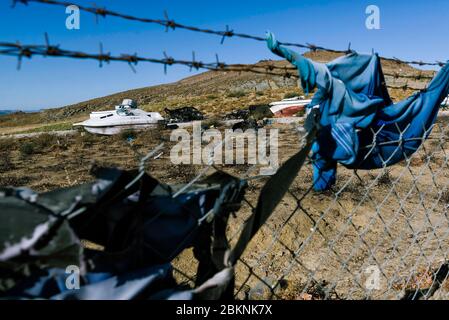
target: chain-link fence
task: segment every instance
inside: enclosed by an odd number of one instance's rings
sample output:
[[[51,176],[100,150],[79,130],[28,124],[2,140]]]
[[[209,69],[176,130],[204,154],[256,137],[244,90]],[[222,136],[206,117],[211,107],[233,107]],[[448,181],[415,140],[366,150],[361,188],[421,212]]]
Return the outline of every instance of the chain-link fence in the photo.
[[[251,243],[237,268],[237,296],[241,298],[322,299],[358,299],[447,298],[449,287],[445,281],[448,275],[449,231],[448,210],[449,206],[447,141],[448,137],[448,118],[441,117],[432,129],[430,134],[418,150],[399,164],[389,167],[386,158],[382,160],[385,165],[382,169],[365,171],[340,168],[337,183],[330,191],[316,192],[311,189],[313,184],[311,165],[305,165],[281,203]],[[238,228],[255,205],[250,192],[246,204],[247,208],[240,211],[233,224]],[[394,141],[399,153],[403,151],[401,141]]]
[[[286,195],[268,220],[252,240],[236,267],[236,282],[235,297],[239,299],[299,299],[303,300],[322,299],[447,299],[449,295],[448,275],[449,231],[449,188],[448,154],[449,120],[442,112],[436,124],[419,140],[423,142],[417,151],[396,165],[388,166],[388,159],[383,159],[384,167],[376,170],[352,170],[340,166],[336,185],[330,191],[318,192],[313,190],[312,160],[305,164]],[[228,236],[234,245],[247,220],[255,210],[260,190],[266,182],[258,179],[250,180],[243,207],[231,220],[228,227]],[[179,258],[176,265],[183,278],[195,279],[194,266],[183,264],[182,260],[193,261],[186,254]],[[401,152],[404,143],[399,140],[390,142]],[[281,147],[280,153],[288,154],[288,150]],[[292,139],[291,135],[280,137],[285,140]],[[291,143],[285,143],[285,148],[291,149]],[[366,148],[376,148],[376,142]]]
[[[319,192],[313,190],[312,158],[304,165],[283,199],[249,244],[236,266],[235,274],[236,278],[235,295],[237,299],[355,299],[448,298],[449,292],[448,280],[449,224],[449,179],[448,160],[449,117],[443,111],[435,124],[418,142],[423,142],[417,151],[398,164],[387,166],[387,159],[383,159],[384,167],[376,170],[352,170],[339,165],[337,182],[329,191]],[[251,177],[259,171],[249,166],[232,166],[217,168],[210,164],[198,170],[186,188],[215,169],[228,171],[243,179],[247,179],[249,184],[241,209],[229,219],[227,236],[233,248],[243,228],[257,206],[261,190],[269,177]],[[300,149],[301,135],[296,129],[285,125],[279,131],[279,154],[283,163]],[[194,280],[198,266],[191,251],[187,250],[175,262],[179,281]],[[159,157],[153,162],[164,166],[164,172],[174,168],[165,166],[167,158]],[[401,153],[403,140],[389,141]],[[379,144],[366,145],[367,153]],[[68,179],[68,185],[76,184],[76,180]],[[64,171],[71,174],[73,165]]]

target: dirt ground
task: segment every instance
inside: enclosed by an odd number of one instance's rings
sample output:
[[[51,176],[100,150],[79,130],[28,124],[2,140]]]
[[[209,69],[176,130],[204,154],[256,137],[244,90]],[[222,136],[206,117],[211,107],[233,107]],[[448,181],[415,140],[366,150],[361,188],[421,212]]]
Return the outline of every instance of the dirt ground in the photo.
[[[385,169],[355,172],[340,166],[336,185],[332,191],[321,193],[309,190],[312,183],[311,165],[305,165],[291,188],[291,193],[286,196],[267,223],[252,241],[236,268],[236,294],[239,299],[279,298],[284,299],[397,299],[403,297],[405,290],[418,290],[423,293],[435,282],[433,277],[448,258],[449,249],[448,182],[448,127],[445,119],[432,132],[431,139],[408,161]],[[0,139],[0,186],[26,186],[38,191],[46,191],[90,181],[89,167],[93,164],[126,168],[136,168],[142,155],[164,142],[163,154],[147,163],[148,172],[165,183],[182,183],[190,181],[203,166],[174,165],[169,161],[170,149],[173,143],[169,141],[169,131],[157,129],[138,133],[131,132],[111,137],[94,136],[83,132],[60,137],[44,134],[37,137],[18,139],[6,138]],[[291,125],[279,126],[280,132],[279,156],[281,164],[300,149],[299,134]],[[251,213],[251,207],[245,203],[229,224],[228,236],[234,244],[243,222]],[[195,265],[192,261],[192,252],[188,249],[174,263],[177,268],[194,280]],[[250,181],[245,197],[255,207],[259,192],[266,179]],[[241,177],[246,173],[250,165],[223,166],[222,169]],[[431,298],[449,298],[449,286],[446,280]],[[379,273],[379,284],[373,290],[366,281],[377,269]],[[179,281],[188,280],[178,273]]]

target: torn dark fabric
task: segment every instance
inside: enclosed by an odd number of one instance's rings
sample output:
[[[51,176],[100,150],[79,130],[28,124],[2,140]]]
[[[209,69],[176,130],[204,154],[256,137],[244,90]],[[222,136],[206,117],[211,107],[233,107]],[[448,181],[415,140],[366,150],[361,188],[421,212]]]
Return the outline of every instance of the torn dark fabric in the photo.
[[[22,188],[4,188],[0,190],[0,296],[12,298],[77,299],[129,299],[140,298],[151,299],[194,298],[194,291],[178,286],[173,278],[170,262],[186,248],[193,248],[200,265],[214,266],[210,256],[212,243],[204,240],[212,237],[213,227],[239,208],[246,186],[245,182],[224,173],[218,172],[192,185],[166,185],[141,172],[101,168],[96,170],[96,181],[82,185],[41,194]],[[77,290],[68,290],[65,282],[68,276],[65,272],[67,266],[76,265],[80,270],[81,288]],[[87,240],[103,248],[102,250],[89,250],[81,246],[80,239]],[[201,285],[211,274],[199,273],[196,285]],[[212,272],[220,271],[222,266],[217,266]],[[202,296],[207,298],[207,291]]]
[[[193,300],[193,290],[178,287],[172,276],[172,269],[170,263],[165,265],[155,266],[138,270],[132,270],[121,274],[88,272],[80,277],[80,288],[71,289],[67,285],[67,281],[70,282],[70,273],[66,273],[66,269],[52,269],[44,270],[42,275],[33,275],[25,279],[12,289],[5,294],[10,298],[29,299],[74,300],[120,300],[147,299],[168,300],[172,299]]]
[[[318,191],[327,190],[335,183],[337,162],[354,169],[374,169],[395,164],[413,154],[428,136],[437,116],[440,105],[449,92],[449,64],[445,65],[431,82],[427,88],[398,103],[393,103],[389,96],[382,70],[380,58],[377,54],[369,55],[361,55],[354,52],[336,59],[326,64],[314,62],[291,50],[280,45],[270,32],[267,39],[269,49],[274,53],[286,59],[298,68],[302,86],[307,93],[316,88],[317,90],[309,107],[319,106],[320,114],[320,131],[313,147],[314,173],[314,188]]]

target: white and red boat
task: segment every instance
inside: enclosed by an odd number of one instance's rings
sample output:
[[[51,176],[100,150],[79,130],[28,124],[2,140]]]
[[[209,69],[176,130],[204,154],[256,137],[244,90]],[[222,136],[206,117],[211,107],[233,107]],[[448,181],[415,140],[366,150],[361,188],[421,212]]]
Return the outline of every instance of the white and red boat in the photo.
[[[286,99],[276,102],[270,103],[270,109],[274,116],[278,118],[289,117],[295,116],[299,112],[304,110],[306,106],[310,104],[312,100],[310,99],[306,99],[302,95],[301,97],[297,97]]]

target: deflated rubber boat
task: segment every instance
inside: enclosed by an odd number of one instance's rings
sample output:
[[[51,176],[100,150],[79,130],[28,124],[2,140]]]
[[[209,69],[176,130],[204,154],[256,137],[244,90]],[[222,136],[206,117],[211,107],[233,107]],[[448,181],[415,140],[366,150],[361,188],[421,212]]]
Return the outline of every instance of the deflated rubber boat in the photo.
[[[140,130],[151,127],[155,127],[159,122],[163,122],[164,119],[159,112],[146,112],[137,108],[137,103],[130,99],[125,99],[120,105],[115,107],[115,110],[108,111],[92,112],[89,119],[83,122],[74,124],[73,126],[82,126],[87,131],[94,134],[111,135],[117,134],[124,130],[130,129],[135,130]]]

